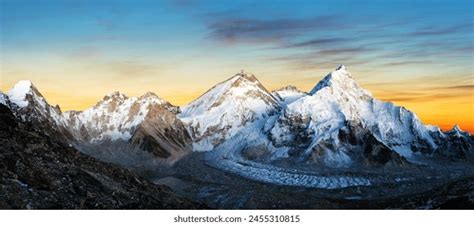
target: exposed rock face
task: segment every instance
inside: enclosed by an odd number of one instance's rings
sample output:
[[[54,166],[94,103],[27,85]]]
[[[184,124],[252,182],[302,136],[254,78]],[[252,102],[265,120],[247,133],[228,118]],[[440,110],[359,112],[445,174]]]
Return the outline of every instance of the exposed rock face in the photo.
[[[292,128],[295,135],[293,142],[299,145],[293,145],[289,152],[289,158],[296,158],[321,165],[325,165],[331,167],[347,167],[354,166],[359,167],[364,166],[368,167],[381,166],[403,166],[408,164],[404,157],[395,152],[382,142],[377,139],[370,131],[359,124],[351,121],[345,121],[343,127],[333,133],[337,135],[320,139],[316,145],[312,145],[314,134],[309,134],[305,127],[300,127],[296,126]],[[304,125],[301,120],[292,122],[298,125]],[[291,143],[285,143],[290,147]],[[311,146],[311,149],[307,149]]]
[[[446,133],[445,134],[443,141],[439,146],[435,153],[436,155],[449,158],[454,160],[464,159],[473,153],[474,146],[474,141],[471,136],[467,133],[462,131],[459,126],[455,125],[452,130]]]
[[[207,151],[211,150],[236,136],[241,135],[244,129],[250,129],[254,132],[258,133],[263,129],[265,122],[268,118],[276,115],[280,109],[279,100],[266,90],[260,82],[256,79],[254,75],[245,73],[239,73],[229,79],[218,84],[201,96],[184,107],[178,116],[188,127],[194,141],[194,150],[201,151]]]
[[[44,97],[30,81],[19,81],[8,93],[8,100],[9,104],[7,106],[12,110],[15,115],[23,121],[35,124],[47,134],[59,138],[58,140],[66,144],[69,140],[73,138],[65,126],[65,120],[59,106],[58,105],[54,106],[49,105]]]
[[[347,167],[357,165],[373,166],[388,165],[406,165],[407,161],[422,156],[432,156],[435,152],[439,155],[463,157],[464,153],[472,153],[472,145],[465,138],[451,138],[436,127],[423,125],[415,114],[402,107],[375,99],[369,92],[359,86],[345,66],[341,65],[318,83],[309,94],[301,91],[291,85],[269,93],[252,74],[240,73],[230,79],[216,85],[203,95],[184,107],[178,117],[187,125],[194,143],[193,149],[198,151],[221,150],[225,149],[235,151],[244,150],[246,156],[255,156],[248,150],[257,150],[259,156],[265,156],[270,159],[293,158],[333,167]],[[262,152],[262,148],[267,150],[267,153]],[[446,151],[436,151],[441,148]],[[463,141],[453,141],[458,139]]]
[[[154,185],[124,169],[95,160],[80,153],[75,149],[64,145],[54,137],[46,134],[34,124],[20,122],[5,105],[0,104],[0,161],[0,208],[57,209],[65,208],[70,209],[91,209],[141,208],[154,209],[167,208],[201,208],[205,207],[177,196],[166,187]]]
[[[177,118],[175,113],[171,112],[162,106],[152,106],[149,110],[147,115],[144,120],[135,131],[130,141],[135,147],[149,152],[158,157],[170,159],[171,162],[179,159],[179,158],[192,151],[191,138],[186,129],[185,125]]]
[[[215,86],[198,98],[180,109],[152,93],[147,93],[140,97],[130,97],[118,92],[107,95],[93,107],[84,111],[71,111],[62,113],[59,107],[51,107],[30,82],[21,81],[6,95],[0,95],[0,102],[9,106],[17,117],[23,121],[37,124],[48,134],[74,145],[82,152],[102,160],[129,166],[140,166],[150,159],[149,165],[156,168],[155,163],[172,164],[192,151],[225,151],[228,157],[244,150],[246,155],[270,164],[275,160],[289,158],[290,162],[301,161],[331,167],[403,165],[419,157],[428,158],[438,156],[453,159],[464,159],[473,154],[473,142],[469,135],[456,128],[446,134],[437,127],[423,125],[415,114],[404,108],[375,98],[366,90],[359,86],[345,66],[341,66],[322,79],[308,94],[292,86],[288,86],[270,93],[252,74],[242,72]],[[216,162],[223,157],[216,153]]]
[[[2,104],[10,108],[12,107],[12,104],[9,98],[9,96],[0,91],[0,104]]]
[[[393,159],[387,161],[377,158],[377,164],[385,162],[402,163],[398,155],[408,159],[420,154],[433,154],[438,146],[446,142],[442,133],[438,136],[434,135],[433,128],[423,125],[415,114],[402,107],[395,106],[391,103],[377,100],[367,91],[363,89],[353,80],[352,76],[343,65],[329,74],[315,86],[308,96],[304,96],[288,105],[269,133],[274,146],[280,149],[297,150],[304,156],[310,156],[314,159],[319,159],[329,166],[347,166],[360,161],[349,154],[356,150],[390,150],[399,154],[393,155]],[[340,139],[347,137],[361,141],[347,147],[348,143]],[[366,162],[374,162],[369,159],[366,155]],[[365,138],[373,142],[364,142]],[[387,158],[391,155],[383,155]]]
[[[160,98],[156,94],[149,92],[138,98],[134,97],[130,98],[118,92],[115,92],[106,96],[98,103],[93,107],[82,112],[66,112],[66,117],[72,132],[76,138],[76,142],[80,143],[79,147],[87,147],[89,153],[93,155],[94,148],[100,151],[107,147],[115,147],[125,153],[126,149],[143,150],[169,163],[173,162],[191,151],[191,142],[190,137],[184,125],[175,115],[179,112],[179,108]],[[107,161],[128,165],[131,160],[126,160],[122,161],[116,157],[108,158],[106,154],[96,156]]]
[[[201,206],[178,197],[165,187],[154,185],[134,174],[153,179],[161,172],[168,174],[180,171],[178,167],[197,156],[202,156],[198,160],[209,168],[237,174],[247,179],[284,186],[299,186],[311,188],[334,189],[362,186],[372,186],[372,182],[381,183],[391,178],[359,175],[380,167],[388,167],[405,172],[415,168],[410,164],[431,163],[422,166],[436,166],[451,160],[467,160],[460,163],[468,165],[473,156],[473,137],[456,126],[450,132],[442,132],[438,127],[423,125],[414,113],[402,107],[375,99],[370,93],[359,86],[345,67],[341,66],[323,79],[308,94],[292,86],[288,86],[270,93],[253,75],[242,72],[215,86],[181,110],[150,92],[140,97],[129,97],[118,92],[107,95],[93,107],[84,111],[61,112],[58,106],[52,107],[30,81],[20,81],[7,95],[0,92],[0,208],[200,208]],[[97,159],[123,166],[133,171],[128,171]],[[189,155],[193,151],[209,151]],[[400,179],[397,173],[394,184]]]
[[[161,108],[175,114],[178,112],[178,108],[174,106],[152,93],[148,93],[140,97],[134,97],[130,98],[123,94],[118,92],[114,92],[106,96],[93,107],[81,112],[75,111],[65,112],[65,117],[69,128],[77,141],[89,143],[99,143],[105,140],[129,140],[136,129],[144,120],[151,109],[157,108]]]
[[[70,111],[63,113],[58,106],[54,107],[48,104],[46,100],[32,83],[28,81],[19,81],[7,95],[2,94],[0,101],[10,108],[20,120],[34,124],[50,135],[67,145],[72,144],[85,153],[105,161],[117,163],[129,166],[131,162],[135,162],[146,157],[135,150],[142,150],[148,152],[168,163],[173,162],[190,151],[190,137],[182,122],[176,118],[179,108],[160,98],[153,93],[149,92],[140,97],[128,97],[122,93],[116,92],[107,95],[93,107],[84,111]],[[127,154],[127,149],[135,151]],[[116,150],[115,154],[112,149]]]
[[[67,112],[66,116],[72,132],[77,138],[74,143],[81,151],[104,161],[116,163],[137,171],[148,171],[152,169],[156,170],[162,166],[168,166],[187,154],[191,151],[191,140],[185,125],[175,116],[179,112],[179,108],[160,98],[153,93],[149,92],[140,97],[128,97],[118,92],[115,92],[106,96],[95,106],[82,112]]]
[[[400,156],[397,152],[392,151],[389,147],[375,137],[369,130],[365,129],[359,124],[355,124],[351,122],[346,122],[347,125],[340,130],[338,134],[339,142],[352,154],[351,158],[359,161],[360,165],[371,166],[402,166],[408,164],[404,157]]]

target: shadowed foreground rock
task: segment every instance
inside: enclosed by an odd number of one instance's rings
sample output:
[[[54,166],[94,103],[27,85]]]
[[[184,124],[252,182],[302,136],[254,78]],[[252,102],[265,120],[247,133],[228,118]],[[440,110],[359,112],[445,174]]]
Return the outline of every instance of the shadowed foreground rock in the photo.
[[[82,154],[72,147],[66,147],[59,141],[46,135],[38,129],[30,125],[19,122],[7,107],[0,103],[0,209],[27,209],[112,209],[120,208],[135,209],[160,209],[181,208],[185,209],[202,208],[206,207],[177,196],[168,187],[154,185],[126,170],[107,163],[104,163]]]

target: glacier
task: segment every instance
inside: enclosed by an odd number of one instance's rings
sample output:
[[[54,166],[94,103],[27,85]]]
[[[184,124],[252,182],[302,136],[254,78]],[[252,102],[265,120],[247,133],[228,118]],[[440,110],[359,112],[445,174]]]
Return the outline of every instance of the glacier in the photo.
[[[16,116],[23,120],[39,124],[49,134],[63,137],[65,141],[90,155],[114,162],[124,159],[137,167],[144,158],[150,158],[150,166],[157,168],[154,163],[167,160],[171,165],[192,151],[204,154],[206,164],[254,180],[277,184],[331,189],[352,186],[370,186],[377,182],[370,178],[339,174],[330,175],[318,174],[313,166],[335,169],[383,167],[406,167],[411,164],[424,164],[425,160],[443,158],[462,160],[474,152],[471,136],[455,125],[451,131],[443,132],[438,126],[424,125],[416,114],[403,107],[376,99],[370,92],[360,87],[346,67],[341,65],[318,82],[310,92],[299,91],[295,86],[288,86],[269,92],[252,73],[241,72],[218,84],[190,103],[180,108],[150,92],[138,97],[129,97],[119,91],[108,94],[94,106],[83,111],[70,111],[62,112],[59,106],[51,106],[30,81],[20,81],[8,93],[0,95],[0,103],[9,106]]]

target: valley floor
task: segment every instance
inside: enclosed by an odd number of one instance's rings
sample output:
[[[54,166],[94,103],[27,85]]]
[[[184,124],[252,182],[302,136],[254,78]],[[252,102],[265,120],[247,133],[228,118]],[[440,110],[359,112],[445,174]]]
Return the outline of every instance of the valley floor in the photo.
[[[227,209],[371,209],[453,209],[474,208],[474,171],[472,164],[459,162],[448,165],[410,167],[404,170],[396,169],[383,169],[352,172],[348,170],[322,169],[317,173],[310,173],[301,168],[293,173],[278,167],[263,169],[268,171],[271,177],[292,175],[298,178],[312,178],[316,181],[325,178],[326,186],[319,186],[320,182],[307,184],[282,185],[273,181],[255,180],[249,176],[253,170],[261,170],[258,163],[249,164],[249,161],[233,163],[236,168],[237,164],[240,171],[248,174],[237,174],[226,164],[227,170],[222,170],[221,166],[206,161],[209,157],[207,153],[193,153],[175,164],[171,169],[158,175],[154,180],[155,183],[169,186],[180,195],[205,204],[212,208]],[[221,159],[225,162],[231,159]],[[360,184],[349,184],[355,182]]]

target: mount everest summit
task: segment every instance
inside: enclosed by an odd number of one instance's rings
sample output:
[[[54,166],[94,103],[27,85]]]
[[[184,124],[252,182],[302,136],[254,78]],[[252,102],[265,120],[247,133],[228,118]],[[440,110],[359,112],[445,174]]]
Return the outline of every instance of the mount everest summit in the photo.
[[[302,92],[292,85],[270,92],[252,74],[241,72],[215,86],[186,106],[178,107],[150,92],[138,97],[128,97],[118,91],[107,95],[94,106],[83,111],[70,111],[62,112],[59,106],[51,106],[30,81],[19,81],[8,93],[0,93],[0,104],[6,105],[19,120],[33,123],[51,136],[55,136],[84,153],[103,160],[121,164],[138,166],[147,160],[165,164],[172,164],[190,153],[197,152],[221,153],[210,161],[234,158],[238,160],[252,160],[269,166],[275,162],[288,161],[287,167],[291,168],[291,164],[301,164],[340,168],[355,166],[402,166],[416,163],[426,159],[451,159],[462,160],[473,154],[473,142],[470,135],[456,127],[445,133],[437,127],[423,124],[413,112],[389,102],[378,101],[372,94],[359,86],[345,66],[341,65],[317,83],[310,92]]]
[[[250,139],[253,135],[258,137],[264,128],[273,118],[276,118],[281,109],[279,99],[271,94],[253,75],[244,73],[239,73],[231,78],[213,87],[204,94],[182,108],[182,112],[177,116],[188,126],[190,133],[194,139],[194,149],[198,151],[209,151],[240,136],[244,135]],[[242,145],[251,141],[246,140]]]

